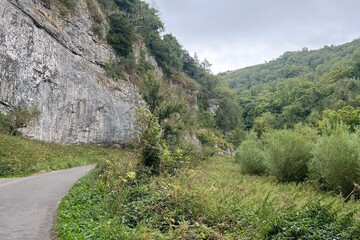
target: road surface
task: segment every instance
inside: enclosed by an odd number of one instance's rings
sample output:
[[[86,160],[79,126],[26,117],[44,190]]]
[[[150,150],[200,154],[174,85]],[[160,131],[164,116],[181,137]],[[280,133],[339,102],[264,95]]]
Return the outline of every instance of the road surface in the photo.
[[[67,170],[52,172],[44,174],[21,178],[11,179],[0,179],[0,240],[47,240],[51,239],[51,231],[53,227],[55,214],[59,203],[63,196],[65,196],[69,188],[81,177],[91,170],[93,166],[79,167]]]

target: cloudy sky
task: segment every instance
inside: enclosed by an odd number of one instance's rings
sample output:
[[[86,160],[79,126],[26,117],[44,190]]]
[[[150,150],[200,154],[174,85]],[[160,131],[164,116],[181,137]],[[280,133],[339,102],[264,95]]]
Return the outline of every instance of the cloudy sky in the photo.
[[[175,35],[182,45],[193,54],[197,53],[200,59],[207,58],[213,65],[212,69],[214,73],[235,69],[265,62],[276,58],[286,51],[300,50],[304,47],[315,49],[332,44],[336,45],[348,42],[360,37],[360,0],[221,0],[153,0],[156,5],[165,24],[166,32]]]

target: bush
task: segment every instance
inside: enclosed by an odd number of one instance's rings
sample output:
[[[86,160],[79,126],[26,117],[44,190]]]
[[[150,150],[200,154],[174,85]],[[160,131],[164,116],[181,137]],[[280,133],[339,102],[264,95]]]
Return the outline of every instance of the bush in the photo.
[[[230,143],[236,148],[239,146],[240,146],[241,142],[245,140],[246,135],[246,131],[241,128],[242,127],[237,127],[237,128],[229,132],[226,136],[226,140]]]
[[[321,136],[316,143],[313,152],[314,157],[309,166],[312,178],[323,181],[326,188],[337,192],[341,192],[343,196],[347,196],[352,191],[354,182],[360,183],[360,147],[358,134],[353,133],[349,133],[348,129],[343,125],[339,125],[328,135]]]
[[[266,143],[266,150],[269,155],[269,166],[270,174],[276,176],[279,181],[286,182],[299,182],[304,181],[308,173],[308,169],[307,165],[312,157],[311,151],[312,149],[312,142],[310,137],[298,131],[292,130],[274,130],[264,134],[264,140]]]
[[[165,144],[164,140],[162,138],[162,131],[160,126],[157,121],[157,118],[147,109],[142,108],[138,110],[137,120],[138,124],[138,146],[140,150],[141,158],[141,162],[143,166],[150,168],[153,174],[160,174],[160,167],[161,159],[163,148]]]
[[[197,132],[196,136],[201,143],[202,145],[210,147],[215,147],[216,141],[216,137],[213,132],[207,129],[201,129]]]
[[[236,153],[236,161],[240,163],[242,173],[246,174],[255,175],[261,175],[266,173],[267,171],[266,158],[266,153],[264,152],[263,145],[262,143],[255,139],[246,139],[240,146],[237,150]]]
[[[34,108],[29,109],[23,108],[15,108],[9,112],[5,114],[4,114],[0,112],[0,132],[5,133],[11,135],[20,135],[19,127],[20,128],[26,127],[27,124],[32,120],[36,118],[40,115],[40,111],[38,109]]]
[[[123,15],[119,14],[114,14],[109,17],[110,27],[109,34],[108,32],[107,39],[108,43],[110,44],[119,56],[127,57],[131,52],[132,54],[132,47],[134,42],[135,36],[133,27],[131,24]]]

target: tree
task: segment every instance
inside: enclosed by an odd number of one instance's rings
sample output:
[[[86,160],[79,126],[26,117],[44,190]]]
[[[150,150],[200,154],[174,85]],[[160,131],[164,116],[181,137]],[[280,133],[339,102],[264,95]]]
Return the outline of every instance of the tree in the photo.
[[[256,132],[259,138],[264,132],[265,132],[276,127],[277,120],[275,116],[271,113],[269,112],[265,112],[260,116],[255,119],[254,122],[253,128],[254,132]]]
[[[211,74],[211,70],[212,64],[205,58],[200,64],[203,69],[209,74]]]
[[[131,24],[127,21],[123,15],[119,14],[114,14],[109,16],[110,28],[107,37],[108,42],[113,48],[119,56],[127,57],[132,51],[132,47],[134,40],[134,30]]]
[[[345,124],[349,127],[351,131],[355,131],[358,126],[360,126],[360,109],[356,109],[350,106],[346,106],[337,111],[329,109],[327,109],[323,112],[322,117],[318,124],[320,129],[324,131],[328,129],[329,128],[333,128],[337,126],[337,125],[341,123]]]
[[[225,135],[229,132],[235,129],[240,125],[242,125],[243,121],[242,120],[242,111],[240,107],[237,103],[231,96],[225,94],[221,97],[219,107],[216,114],[216,125],[222,130]]]
[[[182,69],[184,60],[183,59],[184,55],[184,51],[182,47],[174,36],[170,34],[165,34],[162,38],[154,39],[151,44],[152,48],[152,52],[154,55],[158,63],[162,68],[167,75],[170,75],[172,70],[180,71]]]
[[[198,79],[202,74],[199,70],[200,67],[197,59],[192,57],[189,53],[188,51],[184,50],[183,57],[183,64],[182,71],[183,71],[190,77],[194,79]]]

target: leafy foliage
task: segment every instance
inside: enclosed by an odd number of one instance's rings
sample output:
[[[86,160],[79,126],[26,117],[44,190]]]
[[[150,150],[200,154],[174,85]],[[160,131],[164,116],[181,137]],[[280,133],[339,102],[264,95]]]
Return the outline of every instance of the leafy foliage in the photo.
[[[350,106],[346,106],[336,111],[328,109],[324,111],[321,118],[318,122],[318,126],[319,128],[322,132],[326,132],[329,128],[331,129],[335,128],[339,126],[339,124],[344,124],[348,126],[350,131],[355,131],[355,130],[360,124],[360,109],[356,109]]]
[[[341,193],[345,197],[352,191],[354,182],[356,183],[360,182],[360,152],[359,135],[355,133],[349,133],[347,127],[343,125],[337,125],[334,129],[330,131],[329,135],[320,136],[317,141],[313,150],[314,157],[310,165],[310,171],[312,172],[313,178],[322,182],[324,187],[330,190]]]
[[[144,1],[136,0],[113,0],[111,4],[98,0],[109,16],[110,27],[107,39],[122,59],[132,59],[135,64],[131,74],[150,110],[141,109],[138,119],[139,137],[136,148],[139,162],[125,159],[109,159],[102,162],[94,172],[80,183],[64,202],[59,213],[59,229],[61,238],[76,239],[85,235],[97,239],[227,239],[245,238],[256,239],[288,237],[292,238],[340,236],[350,239],[359,236],[355,229],[358,219],[351,214],[341,217],[347,208],[338,199],[316,192],[308,182],[302,183],[308,176],[308,163],[324,178],[324,174],[315,168],[317,161],[317,132],[312,128],[295,126],[299,122],[308,122],[319,129],[324,137],[328,136],[328,122],[335,126],[339,120],[351,125],[351,130],[356,132],[359,102],[358,73],[359,65],[355,58],[358,41],[349,46],[324,48],[322,53],[307,50],[295,53],[286,53],[277,60],[270,63],[223,75],[233,89],[226,89],[222,84],[222,77],[211,75],[210,64],[206,59],[200,62],[197,56],[191,56],[172,34],[161,34],[164,28],[157,11]],[[273,177],[244,176],[239,172],[239,168],[227,159],[218,159],[212,162],[191,161],[200,165],[181,168],[192,156],[198,149],[186,141],[195,135],[202,145],[203,152],[210,152],[207,156],[214,155],[216,147],[227,149],[228,143],[222,139],[222,134],[235,145],[242,143],[237,151],[236,159],[241,165],[242,172],[257,175],[268,173],[282,182],[297,182],[299,185],[277,184]],[[117,78],[131,72],[112,63],[105,67],[111,76]],[[164,74],[163,78],[154,73],[154,67],[147,61],[148,55],[154,56]],[[135,41],[146,46],[140,50],[140,60],[134,58],[137,52],[132,52]],[[254,128],[255,133],[244,140],[243,125],[248,129]],[[325,204],[309,202],[315,195],[326,199]],[[337,208],[330,207],[330,201],[336,202]]]
[[[160,174],[160,168],[161,156],[163,149],[165,143],[162,138],[162,134],[160,126],[157,121],[157,119],[149,110],[145,109],[139,109],[138,114],[138,119],[139,135],[138,137],[139,141],[138,145],[141,152],[141,160],[143,165],[150,168],[153,174]]]
[[[229,94],[222,93],[220,97],[219,107],[216,113],[216,126],[220,128],[223,131],[224,135],[225,135],[231,131],[234,130],[240,126],[242,126],[242,110],[234,98]]]
[[[266,164],[267,158],[267,154],[264,150],[264,145],[258,140],[254,137],[249,136],[246,140],[242,142],[240,146],[236,152],[236,161],[240,164],[241,168],[241,172],[244,174],[257,175],[262,175],[267,173],[268,169],[267,162]]]
[[[133,27],[126,19],[123,15],[119,14],[112,14],[109,18],[110,25],[110,29],[107,36],[107,40],[108,42],[113,48],[119,56],[122,56],[127,57],[132,51],[133,44],[134,40],[134,31]]]
[[[275,131],[270,131],[265,135],[264,140],[266,143],[266,150],[269,155],[269,166],[270,174],[276,176],[279,181],[283,181],[287,182],[291,181],[298,182],[304,181],[307,176],[308,170],[307,165],[312,157],[311,153],[312,145],[311,139],[309,139],[301,133],[295,131],[285,130],[277,130]]]
[[[5,114],[0,112],[0,132],[12,135],[21,135],[19,129],[25,127],[31,121],[35,119],[40,115],[40,111],[38,109],[34,108],[27,109],[25,108],[16,108],[6,113]]]
[[[268,225],[264,235],[266,239],[313,239],[311,240],[319,239],[352,239],[359,234],[355,232],[354,220],[353,218],[354,212],[350,212],[340,217],[337,212],[333,209],[332,204],[324,205],[318,201],[314,201],[306,204],[305,206],[298,210],[290,211],[276,218],[275,220],[269,227]]]

